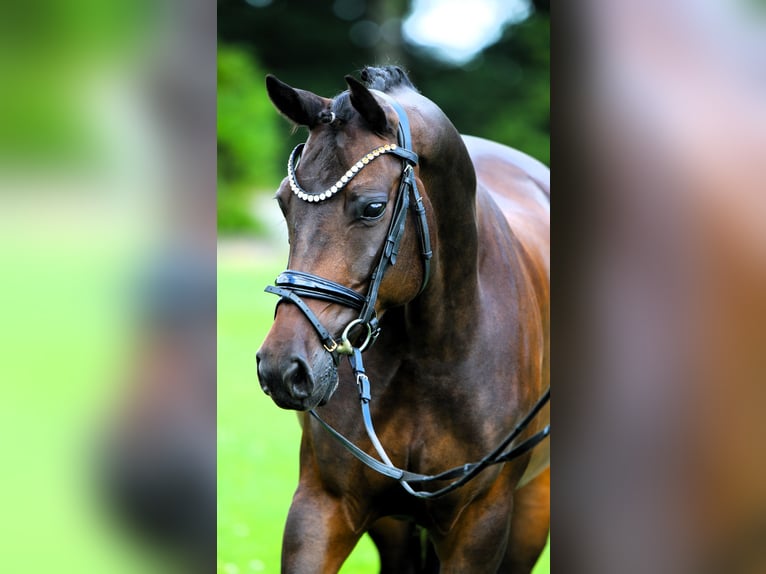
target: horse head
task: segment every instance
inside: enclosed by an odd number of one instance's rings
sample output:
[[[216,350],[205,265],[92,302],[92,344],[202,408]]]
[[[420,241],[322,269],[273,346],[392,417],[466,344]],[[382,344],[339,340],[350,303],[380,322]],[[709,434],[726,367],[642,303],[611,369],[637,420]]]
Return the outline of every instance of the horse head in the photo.
[[[282,296],[271,329],[257,354],[258,375],[262,388],[281,408],[308,410],[328,402],[338,385],[338,343],[372,338],[378,320],[387,309],[404,304],[416,297],[427,281],[428,266],[422,263],[422,251],[430,252],[426,216],[431,207],[422,182],[418,177],[417,155],[402,147],[402,122],[407,122],[405,110],[385,93],[370,88],[347,75],[348,90],[331,99],[291,87],[272,76],[267,77],[267,91],[276,108],[292,122],[309,130],[308,140],[291,154],[287,174],[275,196],[287,224],[289,243],[288,271],[276,283],[284,288],[271,291]],[[414,192],[402,183],[406,179],[415,187]]]

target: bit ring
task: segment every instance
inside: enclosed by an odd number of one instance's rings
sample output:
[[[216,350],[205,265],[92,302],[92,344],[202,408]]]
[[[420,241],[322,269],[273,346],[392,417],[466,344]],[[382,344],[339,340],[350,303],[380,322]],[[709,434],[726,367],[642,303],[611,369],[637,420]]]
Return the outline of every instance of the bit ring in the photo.
[[[360,319],[355,319],[346,326],[341,336],[340,341],[341,341],[337,348],[337,352],[341,354],[353,354],[353,347],[348,338],[350,330],[357,325],[362,324],[367,327],[367,334],[365,339],[359,347],[360,352],[365,350],[369,345],[372,339],[372,328],[369,323],[365,323]]]

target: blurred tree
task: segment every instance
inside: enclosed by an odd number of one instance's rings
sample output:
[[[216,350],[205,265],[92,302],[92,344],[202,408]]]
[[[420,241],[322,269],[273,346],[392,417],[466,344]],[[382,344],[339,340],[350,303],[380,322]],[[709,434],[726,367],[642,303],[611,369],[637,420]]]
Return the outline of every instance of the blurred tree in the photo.
[[[278,154],[278,147],[273,144],[278,139],[277,118],[263,88],[262,81],[264,74],[253,57],[233,46],[220,46],[218,53],[217,81],[218,85],[218,124],[217,128],[218,150],[218,228],[230,231],[258,230],[258,223],[253,218],[248,203],[255,189],[272,189],[280,177],[278,167],[281,163]]]
[[[549,146],[550,132],[549,15],[537,12],[521,23],[507,27],[500,41],[486,49],[464,68],[458,69],[432,64],[418,67],[414,79],[421,91],[441,107],[461,132],[488,138],[519,149],[549,165],[550,151]]]
[[[124,62],[143,55],[138,48],[152,43],[153,22],[150,14],[130,0],[118,0],[106,3],[89,0],[72,0],[68,2],[40,3],[36,2],[4,3],[0,20],[0,77],[2,81],[0,92],[0,165],[4,168],[52,169],[59,172],[71,169],[90,170],[97,164],[101,167],[106,163],[104,151],[108,137],[103,128],[94,117],[92,106],[95,78],[100,80],[104,70],[118,68]]]

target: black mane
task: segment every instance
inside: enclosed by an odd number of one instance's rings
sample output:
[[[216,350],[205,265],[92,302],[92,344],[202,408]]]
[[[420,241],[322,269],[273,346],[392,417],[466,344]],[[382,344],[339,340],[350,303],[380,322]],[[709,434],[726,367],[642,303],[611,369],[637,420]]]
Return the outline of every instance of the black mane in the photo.
[[[361,72],[361,78],[368,89],[373,89],[384,92],[388,92],[393,89],[397,88],[404,87],[417,91],[415,87],[404,70],[398,66],[393,66],[375,67],[367,66]]]
[[[397,66],[392,66],[376,67],[368,66],[363,68],[360,74],[362,80],[368,89],[372,89],[384,92],[388,92],[397,88],[407,88],[418,91],[409,78],[406,72],[401,68]],[[348,121],[355,113],[351,104],[348,91],[345,91],[334,98],[331,109],[337,118],[344,121]]]

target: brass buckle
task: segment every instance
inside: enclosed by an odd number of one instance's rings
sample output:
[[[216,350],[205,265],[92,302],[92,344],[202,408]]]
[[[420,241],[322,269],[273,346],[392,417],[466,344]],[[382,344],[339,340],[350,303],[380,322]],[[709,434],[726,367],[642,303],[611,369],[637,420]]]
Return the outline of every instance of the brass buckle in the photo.
[[[330,353],[332,353],[338,349],[338,344],[333,338],[333,345],[330,349],[326,344],[323,344],[323,346],[326,351]]]

